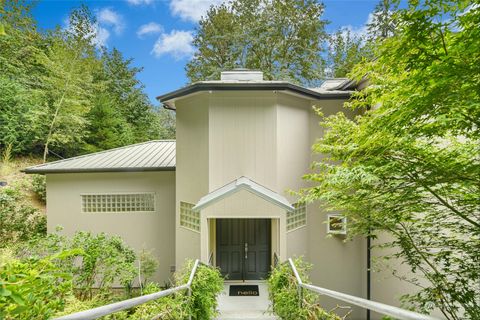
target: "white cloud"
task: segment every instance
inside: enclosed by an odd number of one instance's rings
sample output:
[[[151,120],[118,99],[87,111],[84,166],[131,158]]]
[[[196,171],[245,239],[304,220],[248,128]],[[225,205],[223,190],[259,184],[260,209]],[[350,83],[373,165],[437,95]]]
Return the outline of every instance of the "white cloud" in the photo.
[[[99,10],[97,14],[97,19],[99,23],[99,24],[113,27],[114,32],[117,34],[123,33],[122,32],[125,27],[125,24],[122,16],[113,10],[109,8],[104,8],[100,10]]]
[[[163,33],[157,40],[152,50],[153,54],[158,57],[167,54],[173,56],[177,60],[190,57],[194,53],[195,49],[192,45],[193,35],[192,31],[173,30],[169,33]]]
[[[224,2],[224,0],[170,0],[170,9],[173,15],[178,16],[184,20],[195,22],[199,21],[202,16],[206,14],[211,5],[216,5],[220,4]]]
[[[163,32],[163,27],[160,25],[154,22],[150,22],[150,23],[142,25],[137,31],[137,36],[140,37],[150,34],[157,34]]]
[[[351,25],[348,25],[342,26],[342,30],[346,30],[349,31],[352,36],[361,38],[366,36],[368,31],[368,24],[372,23],[374,16],[371,12],[368,16],[366,21],[363,25],[355,27]]]
[[[152,1],[154,0],[127,0],[128,3],[132,5],[148,5],[154,2]]]
[[[98,47],[107,46],[107,41],[110,36],[110,32],[106,29],[100,26],[96,25],[95,28],[96,34],[94,40],[94,44]]]

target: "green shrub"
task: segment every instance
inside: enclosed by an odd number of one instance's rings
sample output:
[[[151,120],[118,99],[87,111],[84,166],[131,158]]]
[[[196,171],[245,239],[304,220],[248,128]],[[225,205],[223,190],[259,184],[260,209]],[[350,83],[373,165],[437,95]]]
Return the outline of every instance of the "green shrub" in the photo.
[[[61,311],[55,314],[55,317],[59,317],[61,316],[68,315],[86,310],[92,309],[98,307],[115,302],[110,299],[106,299],[105,297],[97,296],[92,297],[92,299],[82,301],[74,296],[69,296],[65,303],[65,308]],[[128,311],[121,311],[110,315],[99,318],[99,319],[104,320],[119,320],[130,319]]]
[[[217,308],[217,296],[223,289],[223,279],[220,272],[217,268],[213,268],[200,264],[198,268],[192,283],[192,294],[190,304],[190,311],[193,319],[203,320],[212,319],[217,315],[216,306]],[[179,277],[183,283],[187,282],[194,262],[189,261],[185,265],[184,269],[180,272]]]
[[[31,182],[31,189],[35,194],[40,201],[45,204],[46,202],[46,177],[43,175],[33,175]]]
[[[0,319],[37,319],[41,320],[50,318],[58,311],[64,308],[67,297],[72,296],[72,279],[70,274],[62,273],[56,265],[56,261],[68,258],[80,252],[74,250],[62,252],[61,254],[41,259],[31,259],[21,260],[14,258],[12,253],[4,249],[0,253]]]
[[[104,233],[95,235],[89,232],[80,231],[75,233],[72,238],[68,238],[57,233],[51,233],[44,237],[37,237],[32,239],[26,244],[19,247],[17,254],[21,257],[47,257],[66,250],[79,249],[82,253],[68,260],[57,261],[57,265],[64,273],[70,273],[73,277],[73,283],[76,290],[76,294],[80,300],[87,300],[92,299],[95,290],[100,292],[98,293],[105,295],[109,294],[114,285],[122,285],[129,289],[136,275],[135,261],[136,257],[134,250],[127,246],[119,236],[110,236]]]
[[[203,320],[213,319],[217,314],[216,310],[217,304],[217,296],[223,288],[223,279],[218,269],[213,268],[203,265],[199,265],[192,283],[192,295],[188,297],[188,292],[185,291],[161,298],[141,306],[137,308],[136,312],[132,315],[131,319],[149,319],[153,317],[156,319],[166,319],[170,320],[187,319],[190,314],[192,319]],[[178,286],[187,283],[193,266],[193,261],[187,261],[183,268],[174,275],[174,286]],[[145,294],[156,292],[162,290],[156,285],[150,284],[144,290]]]
[[[79,296],[83,299],[92,297],[92,289],[96,287],[102,292],[108,293],[114,284],[117,283],[129,288],[136,274],[136,270],[134,264],[136,257],[134,250],[127,246],[119,236],[109,236],[104,233],[94,235],[89,232],[85,232],[81,231],[76,233],[73,238],[71,244],[72,248],[81,248],[85,253],[81,258],[81,263],[76,262],[73,267],[74,281],[74,285],[79,292]]]
[[[20,184],[0,188],[0,248],[6,247],[8,245],[25,241],[37,235],[46,235],[46,216],[37,209],[24,200],[26,196],[21,191],[24,186]]]
[[[340,320],[341,318],[334,314],[325,310],[320,306],[317,295],[306,290],[303,290],[303,298],[300,305],[298,293],[298,287],[296,279],[289,264],[285,263],[279,265],[273,269],[268,281],[269,292],[273,307],[273,312],[283,320],[311,320],[315,319],[330,320]],[[298,258],[293,261],[301,278],[303,283],[308,283],[307,271],[312,267],[300,258]]]
[[[158,260],[153,256],[152,252],[144,249],[142,249],[138,256],[138,260],[140,265],[139,269],[140,269],[141,280],[140,278],[139,281],[142,287],[145,287],[148,282],[152,276],[153,276],[157,269],[159,264]]]
[[[186,308],[186,299],[185,294],[183,292],[170,295],[139,306],[135,311],[129,318],[133,320],[150,319],[162,319],[169,320],[188,319],[188,308]],[[154,293],[164,289],[154,283],[148,283],[144,289],[144,295]]]

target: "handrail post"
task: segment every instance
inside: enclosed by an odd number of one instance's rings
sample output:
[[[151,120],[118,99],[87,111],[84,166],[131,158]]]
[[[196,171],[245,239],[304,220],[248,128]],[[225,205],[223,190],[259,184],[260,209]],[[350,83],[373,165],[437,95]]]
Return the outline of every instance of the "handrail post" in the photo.
[[[190,286],[189,285],[187,293],[189,301],[189,303],[191,303],[191,299],[192,291]],[[192,318],[192,313],[191,315],[192,310],[190,310],[189,316],[189,320],[193,319]]]
[[[187,283],[187,293],[189,301],[190,304],[191,300],[192,292],[191,286],[199,264],[199,260],[198,258],[195,262],[190,275],[189,279]],[[189,314],[189,320],[191,320],[192,316],[191,311]]]
[[[300,283],[299,285],[298,283],[298,287],[297,289],[298,293],[299,307],[302,308],[303,306],[303,288]]]
[[[288,260],[290,265],[298,284],[297,283],[298,302],[300,307],[304,306],[303,305],[303,283],[300,277],[292,259],[290,257]]]

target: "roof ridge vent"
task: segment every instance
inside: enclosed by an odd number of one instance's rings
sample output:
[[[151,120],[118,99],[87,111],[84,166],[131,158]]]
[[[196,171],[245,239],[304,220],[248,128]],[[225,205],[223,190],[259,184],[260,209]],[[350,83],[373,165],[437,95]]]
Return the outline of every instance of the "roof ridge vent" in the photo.
[[[225,71],[221,72],[221,81],[263,81],[263,72],[261,71],[246,69],[241,68],[237,69],[234,69],[229,71]]]

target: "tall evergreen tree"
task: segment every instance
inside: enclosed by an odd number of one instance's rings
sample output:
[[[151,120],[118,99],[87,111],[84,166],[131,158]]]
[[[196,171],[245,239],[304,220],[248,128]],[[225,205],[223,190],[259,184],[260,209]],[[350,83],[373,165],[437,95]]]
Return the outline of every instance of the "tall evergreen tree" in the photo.
[[[363,60],[370,57],[370,47],[363,36],[354,34],[348,29],[342,28],[329,37],[328,48],[326,77],[346,77],[352,70],[355,65]]]
[[[144,91],[144,87],[137,78],[138,73],[142,71],[142,68],[132,66],[133,59],[125,59],[119,50],[114,48],[111,52],[103,51],[102,56],[103,70],[100,78],[105,84],[104,92],[108,93],[115,104],[117,110],[129,125],[133,135],[133,141],[146,140],[153,137],[148,135],[148,129],[152,117],[153,107]]]
[[[368,38],[371,40],[380,39],[384,39],[394,35],[398,26],[398,16],[395,14],[399,6],[399,2],[394,0],[381,0],[376,6],[373,13],[372,12],[371,21],[367,24]]]
[[[31,14],[31,4],[18,0],[1,0],[0,5],[0,23],[2,30],[0,37],[0,149],[10,146],[13,153],[24,152],[32,148],[35,137],[32,127],[32,120],[30,116],[30,111],[35,109],[38,104],[37,90],[40,75],[45,71],[37,62],[37,56],[42,52],[43,42],[41,35],[37,32],[35,24]]]
[[[118,50],[99,50],[96,45],[96,24],[95,17],[85,5],[72,11],[67,28],[58,28],[42,33],[37,31],[35,21],[31,14],[31,2],[19,0],[0,0],[0,148],[10,148],[14,154],[42,154],[45,160],[51,151],[62,156],[69,156],[152,139],[173,138],[175,130],[171,111],[159,110],[153,106],[144,92],[144,87],[137,77],[142,68],[132,66],[132,59],[125,59]]]

